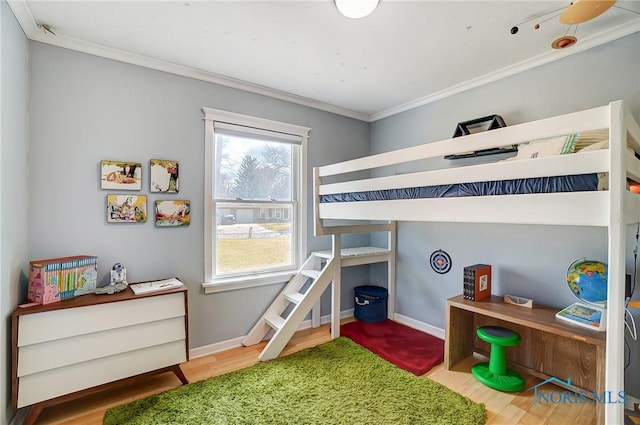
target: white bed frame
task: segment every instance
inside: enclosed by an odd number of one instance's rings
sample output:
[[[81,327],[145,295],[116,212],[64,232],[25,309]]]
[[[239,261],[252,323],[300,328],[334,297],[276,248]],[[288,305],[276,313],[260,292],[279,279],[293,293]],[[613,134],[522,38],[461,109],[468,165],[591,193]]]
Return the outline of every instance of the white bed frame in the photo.
[[[636,152],[640,152],[640,128],[621,100],[605,106],[522,124],[431,143],[315,168],[314,173],[314,207],[316,236],[358,232],[357,226],[331,226],[324,220],[374,220],[452,222],[598,226],[608,228],[608,294],[605,379],[605,389],[615,394],[624,390],[624,301],[626,225],[640,221],[640,196],[627,191],[627,177],[640,183],[640,161],[626,149],[627,144]],[[609,173],[609,190],[604,191],[486,196],[475,197],[320,203],[320,196],[339,193],[471,182],[591,173],[604,172]],[[363,179],[335,182],[323,184],[323,179],[345,178],[345,174],[370,170],[454,154],[461,150],[474,151],[518,144],[535,140],[605,128],[609,130],[610,148],[604,150],[536,159],[511,161]],[[605,404],[605,424],[623,424],[623,404]],[[339,237],[334,239],[333,256],[341,250]],[[333,305],[332,318],[339,317],[339,305]],[[337,321],[331,328],[340,327]]]

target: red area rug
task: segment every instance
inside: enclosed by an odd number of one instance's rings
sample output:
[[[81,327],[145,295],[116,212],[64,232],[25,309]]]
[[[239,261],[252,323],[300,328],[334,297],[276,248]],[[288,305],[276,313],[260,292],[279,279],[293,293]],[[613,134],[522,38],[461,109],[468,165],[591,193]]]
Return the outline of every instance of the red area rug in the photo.
[[[348,337],[358,344],[366,348],[400,368],[419,376],[424,374],[436,365],[442,363],[444,359],[444,340],[387,319],[382,322],[374,323],[359,321],[350,322],[342,325],[340,330],[342,336]]]

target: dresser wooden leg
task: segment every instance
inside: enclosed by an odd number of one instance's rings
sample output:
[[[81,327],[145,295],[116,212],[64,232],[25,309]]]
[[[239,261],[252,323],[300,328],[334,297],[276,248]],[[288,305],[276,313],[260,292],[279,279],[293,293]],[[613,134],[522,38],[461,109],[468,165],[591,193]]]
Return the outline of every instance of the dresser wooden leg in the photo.
[[[29,410],[24,420],[23,425],[33,425],[45,406],[45,404],[43,403],[37,403],[33,405],[32,405]]]
[[[184,385],[189,384],[189,382],[180,367],[180,365],[174,365],[172,369],[173,372],[182,383]]]

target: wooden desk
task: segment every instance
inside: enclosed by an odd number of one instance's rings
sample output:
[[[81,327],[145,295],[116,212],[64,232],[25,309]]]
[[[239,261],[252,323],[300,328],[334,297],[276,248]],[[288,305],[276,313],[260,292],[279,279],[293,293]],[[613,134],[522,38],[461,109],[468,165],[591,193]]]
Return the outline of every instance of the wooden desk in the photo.
[[[565,381],[570,378],[572,387],[568,389],[591,394],[595,391],[601,394],[604,388],[605,333],[577,326],[557,319],[555,315],[558,310],[536,305],[531,309],[504,303],[501,297],[496,296],[480,301],[469,301],[460,295],[446,300],[445,359],[445,369],[451,369],[459,362],[476,352],[488,357],[490,345],[477,337],[476,332],[477,327],[487,325],[499,325],[518,332],[521,337],[521,343],[515,347],[509,347],[506,351],[508,364],[512,368],[545,380],[551,377],[555,377]],[[604,418],[604,411],[602,403],[597,403],[597,413],[601,423]]]

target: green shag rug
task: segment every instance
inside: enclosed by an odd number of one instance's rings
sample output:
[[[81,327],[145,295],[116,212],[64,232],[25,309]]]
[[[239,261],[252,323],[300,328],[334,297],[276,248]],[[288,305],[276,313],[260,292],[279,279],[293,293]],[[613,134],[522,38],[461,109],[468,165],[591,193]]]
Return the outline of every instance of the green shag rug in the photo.
[[[418,377],[391,364],[344,336],[324,344],[237,371],[183,386],[159,394],[107,410],[103,425],[159,425],[163,424],[188,425],[245,424],[294,425],[303,424],[332,425],[421,425],[480,425],[486,422],[485,407],[425,377]]]

